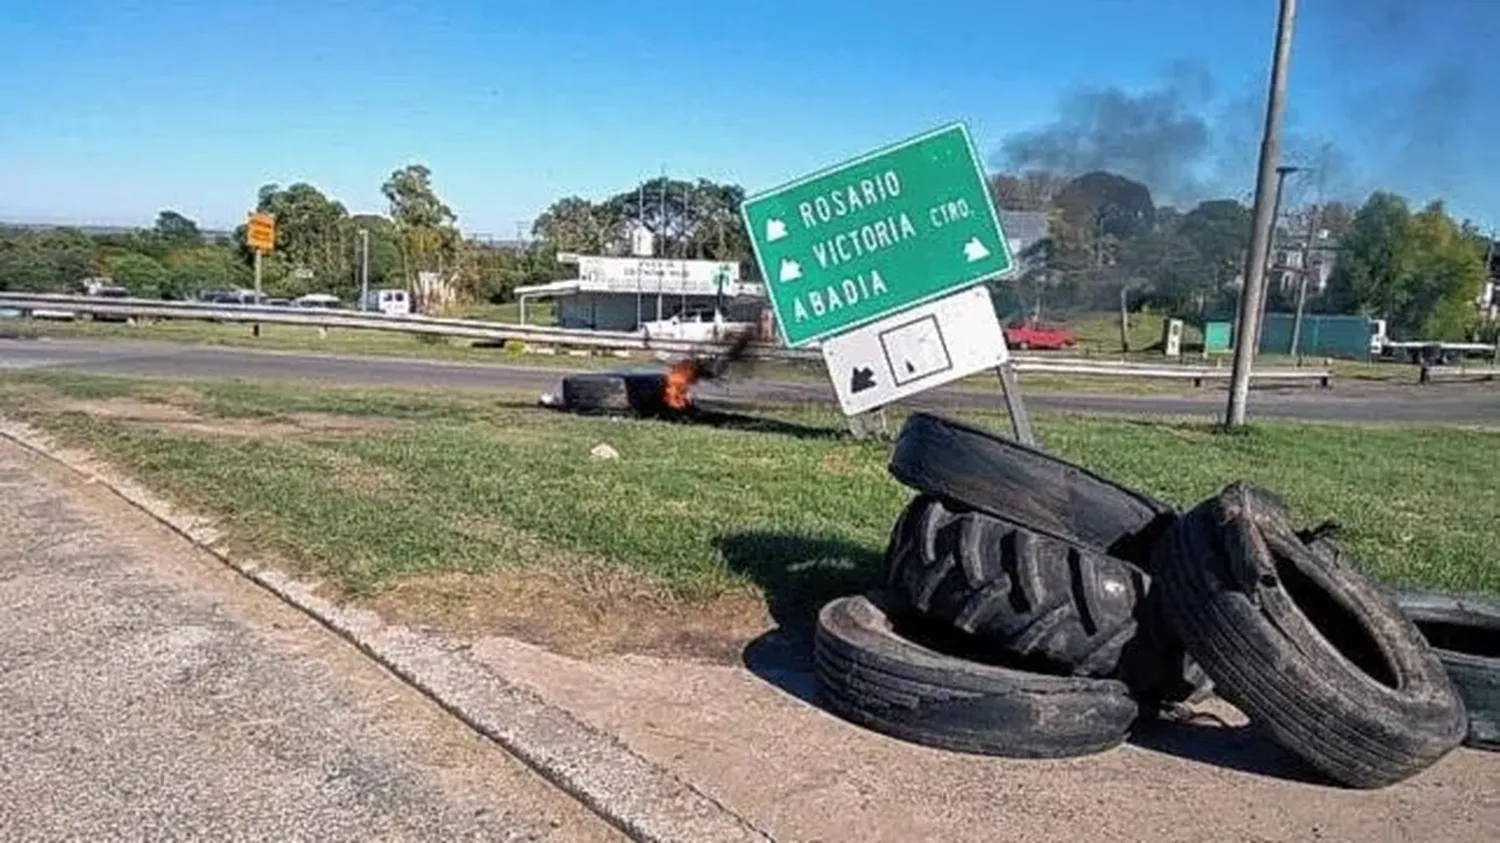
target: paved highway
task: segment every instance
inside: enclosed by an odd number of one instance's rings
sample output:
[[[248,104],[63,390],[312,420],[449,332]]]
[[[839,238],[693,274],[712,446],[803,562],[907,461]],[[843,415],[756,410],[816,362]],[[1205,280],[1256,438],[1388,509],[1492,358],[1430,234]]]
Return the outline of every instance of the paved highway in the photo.
[[[311,353],[287,353],[151,342],[68,340],[0,340],[0,369],[40,369],[99,374],[185,378],[230,378],[296,381],[355,386],[434,387],[543,392],[555,389],[564,369],[381,357],[334,356]],[[1465,424],[1494,424],[1500,421],[1500,388],[1485,383],[1445,383],[1424,388],[1344,381],[1329,390],[1307,387],[1257,389],[1252,398],[1251,417],[1311,420]],[[1099,393],[1034,391],[1026,395],[1027,406],[1035,410],[1146,417],[1186,417],[1214,420],[1222,413],[1226,395],[1222,390],[1209,388],[1188,393],[1131,396]],[[745,402],[834,402],[828,384],[751,377],[707,386],[700,391],[703,397]],[[960,388],[929,392],[910,404],[926,408],[1000,407],[999,394]]]

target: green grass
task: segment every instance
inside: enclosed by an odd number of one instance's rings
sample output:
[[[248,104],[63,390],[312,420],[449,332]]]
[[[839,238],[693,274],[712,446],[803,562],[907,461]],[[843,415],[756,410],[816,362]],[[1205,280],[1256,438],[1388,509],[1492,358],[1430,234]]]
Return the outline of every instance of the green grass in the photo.
[[[1117,356],[1123,352],[1120,340],[1119,313],[1091,313],[1057,318],[1054,322],[1074,332],[1079,337],[1078,352],[1085,354]],[[1131,354],[1140,354],[1160,343],[1164,319],[1163,315],[1149,312],[1129,313],[1129,334]],[[1185,323],[1182,342],[1185,346],[1202,347],[1202,332],[1195,326]],[[1165,359],[1158,348],[1154,356],[1159,359]]]
[[[433,392],[354,391],[230,384],[176,386],[111,379],[15,374],[0,376],[0,413],[29,420],[97,450],[146,482],[196,507],[223,513],[232,534],[249,546],[283,553],[356,595],[377,592],[412,574],[546,564],[534,544],[596,557],[650,578],[689,599],[755,584],[775,602],[807,605],[875,582],[891,522],[911,494],[885,474],[889,443],[851,440],[828,411],[766,408],[755,420],[717,426],[581,418],[529,408],[519,402]],[[1465,430],[1268,424],[1234,437],[1197,426],[1041,416],[1036,423],[1047,449],[1178,504],[1192,504],[1238,479],[1263,484],[1282,493],[1301,522],[1339,521],[1345,528],[1345,545],[1376,573],[1395,582],[1500,595],[1500,434]],[[38,396],[100,398],[134,395],[136,401],[172,401],[207,418],[286,423],[312,412],[385,422],[367,431],[269,436],[213,435],[71,412]],[[605,442],[620,452],[619,460],[592,460],[589,450]],[[1000,430],[1002,418],[978,414],[973,420]]]

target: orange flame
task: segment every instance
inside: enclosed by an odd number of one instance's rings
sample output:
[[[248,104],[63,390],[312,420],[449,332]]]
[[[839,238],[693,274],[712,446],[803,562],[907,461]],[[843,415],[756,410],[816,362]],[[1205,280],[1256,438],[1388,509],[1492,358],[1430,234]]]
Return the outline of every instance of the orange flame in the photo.
[[[663,390],[663,402],[668,408],[679,412],[688,409],[691,403],[689,391],[691,386],[701,379],[703,373],[701,365],[695,359],[685,359],[674,364],[667,373]]]

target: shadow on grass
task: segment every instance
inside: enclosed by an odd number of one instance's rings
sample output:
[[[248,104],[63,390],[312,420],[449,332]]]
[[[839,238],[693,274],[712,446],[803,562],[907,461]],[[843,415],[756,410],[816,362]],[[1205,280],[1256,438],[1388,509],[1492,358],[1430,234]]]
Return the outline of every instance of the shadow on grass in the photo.
[[[752,641],[743,652],[744,665],[759,677],[794,696],[813,703],[817,691],[812,671],[811,641],[817,613],[829,600],[877,586],[882,578],[883,554],[878,550],[841,539],[770,532],[751,532],[726,535],[715,542],[727,566],[754,581],[766,595],[769,611],[778,626]]]
[[[833,440],[845,437],[847,432],[838,428],[807,425],[714,408],[701,408],[688,418],[691,423],[723,429],[783,436],[811,440]]]

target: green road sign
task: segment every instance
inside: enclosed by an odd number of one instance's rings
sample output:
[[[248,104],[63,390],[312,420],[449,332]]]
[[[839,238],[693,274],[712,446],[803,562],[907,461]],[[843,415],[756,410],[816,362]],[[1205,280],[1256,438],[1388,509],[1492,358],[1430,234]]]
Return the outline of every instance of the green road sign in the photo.
[[[957,123],[746,199],[741,211],[779,324],[788,345],[802,346],[1009,272],[1014,265],[968,131]]]

